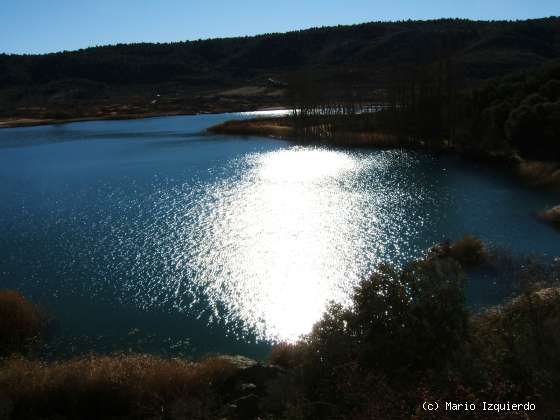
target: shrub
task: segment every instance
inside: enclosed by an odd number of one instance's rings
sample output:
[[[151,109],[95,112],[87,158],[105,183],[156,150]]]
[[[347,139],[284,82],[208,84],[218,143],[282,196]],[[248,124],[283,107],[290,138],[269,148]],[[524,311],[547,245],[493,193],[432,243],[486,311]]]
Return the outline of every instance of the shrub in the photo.
[[[455,242],[450,246],[450,257],[456,260],[465,268],[472,268],[481,264],[486,260],[487,254],[483,243],[480,239],[470,235],[465,235],[462,239]]]
[[[465,269],[475,268],[486,261],[488,257],[486,250],[482,241],[474,236],[466,235],[463,238],[453,243],[445,242],[436,245],[429,249],[426,258],[427,261],[432,261],[440,259],[451,258],[459,263]]]
[[[300,342],[294,344],[283,342],[274,345],[271,349],[268,358],[270,363],[276,365],[287,368],[291,368],[302,364],[305,352],[306,349],[304,344]]]
[[[519,291],[548,287],[537,292],[529,292],[501,307],[476,315],[469,315],[465,307],[463,267],[473,267],[485,261],[490,274],[504,267],[495,260],[501,253],[488,253],[479,239],[468,236],[454,244],[441,244],[433,248],[425,259],[413,262],[400,269],[382,264],[375,273],[356,288],[350,307],[332,304],[305,341],[296,345],[281,345],[274,349],[274,359],[290,368],[291,386],[299,390],[298,398],[289,400],[291,409],[303,418],[432,418],[420,408],[425,399],[441,401],[486,401],[506,402],[518,399],[537,402],[552,419],[557,413],[554,390],[560,388],[560,343],[557,332],[560,327],[560,290],[551,286],[558,283],[558,264],[526,258],[516,260],[504,256],[509,272],[518,277]],[[525,418],[525,413],[501,413],[497,418]],[[471,418],[469,413],[459,413],[457,418]]]
[[[367,281],[361,284],[354,297],[353,315],[349,321],[349,333],[360,342],[363,363],[384,371],[415,370],[434,367],[446,361],[459,346],[466,329],[467,314],[464,303],[464,277],[460,265],[450,259],[415,261],[399,272],[385,265]]]
[[[331,305],[306,340],[307,351],[303,353],[301,372],[303,393],[309,401],[320,401],[309,418],[336,418],[359,408],[360,404],[368,403],[365,395],[375,393],[378,384],[385,383],[386,387],[398,387],[411,382],[428,369],[438,369],[445,365],[461,347],[467,327],[467,314],[464,303],[464,278],[460,265],[449,257],[413,262],[400,270],[383,264],[368,280],[362,282],[355,291],[351,307],[345,308],[340,305]],[[404,408],[409,397],[404,392],[399,395],[378,397],[387,399],[372,407],[381,412],[395,412],[396,408],[390,408],[385,402]]]
[[[0,356],[5,356],[16,352],[23,353],[27,351],[35,344],[39,341],[44,330],[45,316],[39,309],[18,292],[13,290],[0,290]]]
[[[549,288],[527,293],[500,307],[489,310],[482,314],[473,318],[472,327],[472,337],[481,360],[491,371],[496,372],[515,387],[522,397],[529,393],[546,395],[546,390],[550,392],[560,387],[560,338],[558,334],[560,327],[560,288]]]

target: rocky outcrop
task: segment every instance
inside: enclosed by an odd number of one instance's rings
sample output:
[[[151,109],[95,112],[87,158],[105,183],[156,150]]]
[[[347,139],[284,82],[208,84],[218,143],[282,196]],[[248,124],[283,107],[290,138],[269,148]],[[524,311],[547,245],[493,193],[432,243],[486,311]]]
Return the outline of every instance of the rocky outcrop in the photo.
[[[257,419],[263,411],[262,402],[266,398],[272,383],[285,373],[284,369],[278,366],[268,364],[264,364],[243,356],[220,356],[219,358],[226,361],[236,369],[229,379],[224,385],[222,391],[229,401],[225,409],[225,418],[233,420],[240,419]]]

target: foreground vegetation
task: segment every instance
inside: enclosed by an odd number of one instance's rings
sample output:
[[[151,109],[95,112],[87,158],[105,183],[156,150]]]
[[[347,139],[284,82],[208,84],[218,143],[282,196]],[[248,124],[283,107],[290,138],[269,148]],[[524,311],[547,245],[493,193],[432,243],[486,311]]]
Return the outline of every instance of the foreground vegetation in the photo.
[[[91,356],[54,362],[43,362],[23,355],[29,348],[21,337],[37,337],[35,316],[28,301],[12,291],[0,291],[0,311],[4,314],[27,314],[4,318],[1,346],[5,357],[0,363],[0,417],[17,419],[130,418],[189,419],[239,418],[317,419],[484,418],[495,419],[556,418],[560,413],[557,391],[560,385],[560,263],[556,262],[540,263],[533,259],[518,260],[503,253],[487,250],[477,238],[468,237],[453,244],[441,244],[431,249],[424,258],[399,268],[382,265],[372,276],[357,287],[350,307],[332,304],[310,334],[296,343],[279,344],[272,349],[268,365],[238,357],[215,357],[196,362],[142,355]],[[482,271],[492,274],[490,280],[499,285],[501,277],[507,277],[508,287],[518,295],[502,306],[472,314],[465,304],[466,273]],[[474,413],[465,410],[429,412],[422,409],[425,401],[475,403],[479,409]],[[535,410],[481,411],[483,403],[532,403]],[[9,327],[18,340],[8,338]]]
[[[224,360],[210,359],[196,363],[177,359],[165,359],[144,355],[116,355],[107,357],[95,356],[67,361],[47,363],[19,358],[9,359],[2,363],[2,374],[0,378],[0,393],[5,415],[23,419],[44,418],[90,419],[109,418],[178,418],[188,419],[211,418],[211,413],[219,413],[219,392],[233,372],[233,365]],[[2,419],[2,407],[0,402],[0,416]]]
[[[46,330],[48,318],[42,310],[30,302],[18,292],[11,290],[0,290],[0,357],[8,355],[15,352],[22,353],[26,353],[39,343]]]
[[[560,295],[558,271],[537,274],[537,270],[524,273],[526,291],[501,307],[470,315],[466,309],[463,295],[465,284],[464,269],[486,264],[496,264],[496,257],[482,252],[476,240],[469,238],[458,245],[434,248],[424,260],[413,262],[401,270],[385,266],[357,288],[351,308],[333,305],[305,340],[294,345],[284,345],[272,350],[272,361],[291,368],[291,378],[297,389],[295,394],[310,404],[294,403],[287,418],[338,418],[361,419],[412,418],[523,418],[554,418],[560,414],[556,391],[560,385],[560,337],[557,330],[560,325]],[[483,402],[534,402],[538,412],[484,412],[480,411]],[[474,413],[466,411],[429,413],[421,406],[426,401],[475,403],[480,410]]]

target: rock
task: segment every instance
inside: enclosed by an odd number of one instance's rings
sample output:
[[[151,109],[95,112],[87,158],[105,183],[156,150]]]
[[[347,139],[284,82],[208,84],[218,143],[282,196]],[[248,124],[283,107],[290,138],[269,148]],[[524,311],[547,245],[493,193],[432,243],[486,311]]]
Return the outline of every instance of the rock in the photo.
[[[259,397],[254,394],[249,394],[238,399],[233,402],[230,406],[231,407],[235,406],[234,413],[233,412],[234,418],[248,420],[257,418],[259,413]]]
[[[240,384],[240,391],[245,394],[248,393],[255,392],[257,388],[258,387],[254,384],[252,383],[244,383]]]
[[[233,393],[242,394],[248,391],[254,392],[263,390],[267,382],[272,381],[285,371],[279,366],[264,364],[243,356],[220,356],[219,358],[228,362],[237,369],[233,374],[230,379],[226,384],[226,390]]]
[[[265,364],[243,356],[220,356],[219,358],[228,362],[236,369],[224,384],[221,390],[225,398],[229,402],[226,406],[226,418],[237,419],[254,419],[258,417],[260,410],[260,404],[261,400],[266,398],[270,383],[277,379],[280,375],[284,373],[284,369],[278,366]]]
[[[258,364],[258,362],[252,359],[239,355],[223,355],[217,357],[217,359],[226,361],[233,366],[239,369],[245,369],[254,366]]]
[[[238,381],[245,383],[249,383],[254,384],[257,388],[262,389],[266,384],[268,382],[275,379],[285,371],[279,366],[258,364],[247,368],[239,372]]]
[[[0,419],[7,419],[11,418],[12,413],[13,409],[13,404],[10,400],[2,398],[0,398]]]

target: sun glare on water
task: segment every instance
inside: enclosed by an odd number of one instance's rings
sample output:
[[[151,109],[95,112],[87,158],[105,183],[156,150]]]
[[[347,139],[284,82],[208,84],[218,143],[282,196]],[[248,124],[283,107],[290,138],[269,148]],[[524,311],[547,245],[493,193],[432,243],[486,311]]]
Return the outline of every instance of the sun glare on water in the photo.
[[[250,153],[228,162],[211,180],[197,181],[190,179],[152,201],[158,221],[146,226],[131,227],[126,224],[117,236],[124,238],[123,249],[138,249],[133,265],[126,268],[127,274],[123,287],[123,296],[144,308],[163,305],[194,314],[210,323],[224,323],[234,335],[246,335],[265,340],[294,340],[308,332],[323,313],[329,301],[346,302],[353,287],[390,253],[390,258],[398,258],[410,236],[416,233],[414,224],[402,227],[403,212],[415,207],[412,202],[420,198],[421,188],[410,194],[394,173],[402,173],[409,161],[392,152],[372,154],[322,148],[293,147],[272,151]]]
[[[345,285],[354,283],[352,265],[358,257],[352,253],[357,232],[353,231],[358,221],[359,196],[345,190],[339,180],[358,170],[363,163],[347,154],[330,150],[293,148],[249,157],[247,162],[252,168],[240,182],[216,186],[210,193],[216,198],[204,224],[209,227],[203,248],[195,257],[195,266],[200,269],[196,277],[212,298],[224,303],[231,315],[238,316],[258,331],[259,336],[289,340],[309,331],[329,299],[342,299]]]

